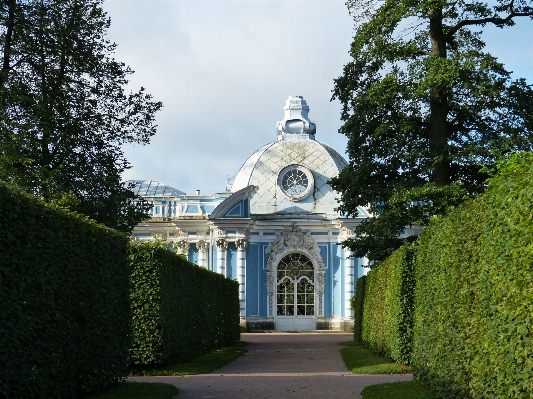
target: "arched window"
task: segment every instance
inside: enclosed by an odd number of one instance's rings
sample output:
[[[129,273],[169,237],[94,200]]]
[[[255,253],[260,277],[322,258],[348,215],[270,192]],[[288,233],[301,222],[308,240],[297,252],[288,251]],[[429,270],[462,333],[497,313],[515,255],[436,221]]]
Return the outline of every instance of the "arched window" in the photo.
[[[315,306],[314,268],[310,259],[306,256],[300,253],[291,253],[282,258],[279,263],[277,269],[277,315],[280,316],[311,316],[315,314]]]

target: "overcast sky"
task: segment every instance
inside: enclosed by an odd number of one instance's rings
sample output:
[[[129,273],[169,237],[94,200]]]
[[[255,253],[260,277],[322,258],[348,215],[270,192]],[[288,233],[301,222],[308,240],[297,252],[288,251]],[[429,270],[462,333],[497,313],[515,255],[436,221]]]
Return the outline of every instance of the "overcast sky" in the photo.
[[[317,140],[327,143],[344,155],[347,139],[337,132],[340,126],[340,103],[330,101],[334,78],[340,76],[344,65],[350,60],[348,53],[354,30],[354,25],[343,0],[112,0],[105,0],[104,7],[113,21],[107,36],[118,44],[116,59],[129,65],[135,72],[131,79],[132,90],[142,86],[165,106],[157,116],[158,131],[148,146],[127,146],[124,153],[133,166],[123,175],[124,179],[157,180],[191,194],[197,189],[206,194],[225,191],[227,175],[234,174],[252,153],[261,146],[276,139],[275,123],[283,118],[283,107],[288,95],[302,95],[310,107],[309,117],[317,124]],[[500,58],[516,77],[524,77],[533,84],[533,47],[531,43],[533,21],[525,20],[509,30],[489,29],[485,35],[489,51]]]

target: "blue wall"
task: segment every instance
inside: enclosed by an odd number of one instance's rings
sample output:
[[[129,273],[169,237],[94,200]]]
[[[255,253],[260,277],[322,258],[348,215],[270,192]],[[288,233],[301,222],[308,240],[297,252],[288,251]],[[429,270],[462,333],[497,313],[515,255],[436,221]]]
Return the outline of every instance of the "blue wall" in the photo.
[[[247,294],[247,301],[246,305],[247,309],[247,316],[254,317],[267,317],[267,299],[266,276],[266,262],[269,256],[265,254],[265,249],[268,244],[264,243],[255,243],[251,242],[248,247],[247,254],[246,290]]]
[[[332,296],[332,288],[329,283],[331,278],[330,273],[331,270],[329,266],[331,262],[330,258],[331,248],[330,243],[320,243],[319,241],[318,245],[320,249],[321,255],[325,265],[325,276],[324,299],[323,307],[324,316],[328,316],[332,314]]]
[[[228,245],[226,261],[226,274],[228,278],[235,280],[237,279],[237,250],[235,244],[236,243],[230,242]]]
[[[342,282],[343,262],[341,262],[342,258],[342,247],[334,243],[319,243],[322,257],[326,266],[325,275],[324,306],[324,317],[330,317],[334,315],[341,315],[342,291]]]
[[[260,254],[261,246],[259,243],[249,243],[247,252],[246,289],[247,294],[246,303],[247,316],[260,316],[259,302],[260,284],[260,275],[262,271]]]
[[[335,243],[319,242],[318,244],[325,267],[325,281],[323,311],[325,317],[340,316],[345,316],[344,302],[345,298],[344,293],[344,269],[345,263],[343,247]],[[250,242],[247,251],[246,289],[247,317],[267,317],[268,304],[266,284],[266,264],[268,257],[264,251],[268,244]],[[237,275],[236,270],[236,251],[234,243],[230,243],[228,247],[227,264],[227,273],[235,279]],[[354,287],[358,277],[364,273],[362,266],[362,259],[354,259]]]
[[[193,263],[198,264],[198,250],[195,244],[191,244],[189,247],[188,254],[188,260]]]

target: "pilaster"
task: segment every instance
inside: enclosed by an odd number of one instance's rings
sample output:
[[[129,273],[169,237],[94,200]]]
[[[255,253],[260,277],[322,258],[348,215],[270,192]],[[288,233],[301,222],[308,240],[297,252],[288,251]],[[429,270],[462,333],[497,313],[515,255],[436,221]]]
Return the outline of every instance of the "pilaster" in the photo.
[[[240,305],[241,321],[246,319],[246,298],[245,293],[246,285],[245,287],[246,277],[246,252],[248,244],[248,241],[244,239],[239,239],[235,242],[237,250],[237,269],[239,288],[239,297]]]
[[[198,249],[198,266],[202,267],[207,268],[207,257],[209,246],[209,242],[208,242],[204,240],[201,240],[196,243],[196,245]]]
[[[353,256],[353,252],[348,248],[343,248],[344,258],[344,320],[353,320],[354,316],[353,309],[351,305],[351,299],[355,292],[355,260]],[[342,228],[341,230],[340,239],[343,241],[349,238],[353,237],[353,233],[350,229]]]
[[[227,254],[228,242],[221,238],[216,241],[217,253],[217,272],[222,275],[226,276],[226,258]]]

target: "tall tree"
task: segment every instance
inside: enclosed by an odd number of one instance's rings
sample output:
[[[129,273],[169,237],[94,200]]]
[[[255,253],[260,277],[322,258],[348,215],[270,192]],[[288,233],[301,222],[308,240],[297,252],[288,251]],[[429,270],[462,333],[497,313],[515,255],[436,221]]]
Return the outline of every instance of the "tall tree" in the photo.
[[[512,80],[510,74],[496,58],[483,50],[482,29],[490,25],[502,28],[512,27],[518,17],[533,17],[533,2],[524,0],[498,0],[491,3],[456,0],[348,0],[347,4],[356,21],[356,30],[350,53],[353,59],[345,66],[343,75],[335,80],[334,97],[341,101],[343,126],[340,131],[348,136],[349,165],[331,184],[342,196],[340,210],[348,215],[356,215],[358,206],[369,206],[374,216],[360,226],[358,238],[344,242],[359,256],[366,256],[374,260],[383,259],[405,241],[396,234],[407,225],[425,225],[431,215],[444,213],[450,207],[483,190],[487,175],[485,171],[493,166],[498,155],[519,150],[531,150],[533,146],[533,90],[524,79]]]
[[[130,166],[121,148],[124,143],[147,144],[156,130],[154,115],[162,106],[141,88],[138,92],[125,93],[131,69],[113,58],[116,45],[105,36],[111,22],[102,9],[102,0],[0,0],[0,179],[10,181],[29,192],[88,216],[111,227],[128,232],[145,216],[147,205],[121,182],[121,173]]]

